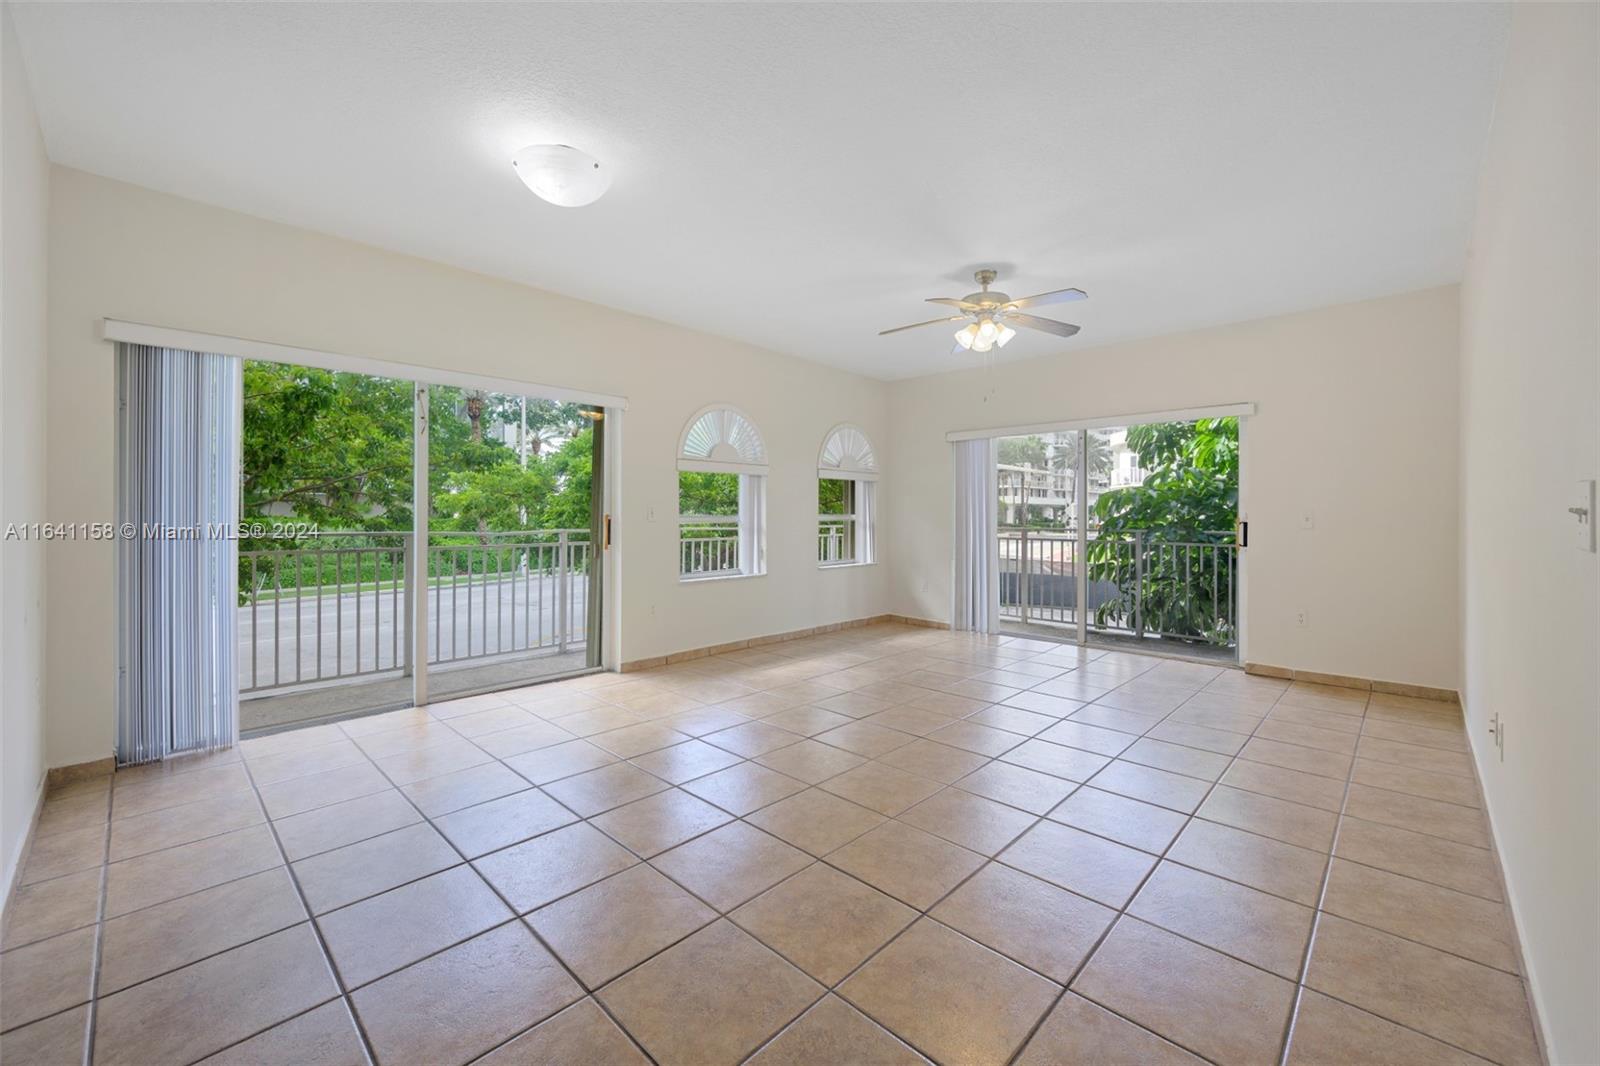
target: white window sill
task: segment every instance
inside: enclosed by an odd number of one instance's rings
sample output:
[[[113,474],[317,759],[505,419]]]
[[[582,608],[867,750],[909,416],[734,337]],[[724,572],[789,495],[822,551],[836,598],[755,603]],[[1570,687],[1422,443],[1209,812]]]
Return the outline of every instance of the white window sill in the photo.
[[[679,580],[680,584],[716,583],[744,579],[766,577],[765,573],[728,572],[690,575],[680,575]]]
[[[846,562],[818,563],[816,567],[820,570],[836,570],[875,566],[877,562],[848,561]]]

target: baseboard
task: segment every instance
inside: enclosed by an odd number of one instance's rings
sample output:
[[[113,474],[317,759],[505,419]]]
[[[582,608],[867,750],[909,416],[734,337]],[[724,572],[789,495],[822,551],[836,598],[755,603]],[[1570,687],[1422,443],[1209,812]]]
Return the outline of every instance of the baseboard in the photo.
[[[889,614],[881,614],[862,618],[773,634],[769,634],[731,642],[680,651],[661,656],[625,661],[618,670],[625,673],[657,668],[730,652],[761,647],[809,637],[877,624],[894,623],[933,628],[949,628],[939,623]]]
[[[1248,662],[1244,664],[1245,672],[1253,675],[1325,685],[1450,703],[1459,703],[1459,693],[1450,689],[1304,670],[1259,663]]]

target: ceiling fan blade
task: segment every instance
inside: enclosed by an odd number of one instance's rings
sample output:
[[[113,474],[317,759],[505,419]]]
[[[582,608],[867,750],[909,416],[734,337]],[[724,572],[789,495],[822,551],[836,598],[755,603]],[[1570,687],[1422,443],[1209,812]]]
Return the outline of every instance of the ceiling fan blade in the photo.
[[[1007,307],[1018,309],[1086,299],[1087,295],[1084,291],[1074,288],[1067,288],[1021,298],[1010,302]]]
[[[956,298],[928,298],[925,302],[941,304],[958,308],[964,311],[970,311],[978,309],[979,305],[970,303],[964,300]]]
[[[1080,326],[1069,324],[1021,313],[1013,313],[1006,316],[1004,321],[1008,324],[1042,331],[1063,337],[1071,337],[1080,331]]]
[[[881,336],[926,326],[966,320],[967,316],[963,315],[954,315],[912,324],[882,331],[877,335]]]

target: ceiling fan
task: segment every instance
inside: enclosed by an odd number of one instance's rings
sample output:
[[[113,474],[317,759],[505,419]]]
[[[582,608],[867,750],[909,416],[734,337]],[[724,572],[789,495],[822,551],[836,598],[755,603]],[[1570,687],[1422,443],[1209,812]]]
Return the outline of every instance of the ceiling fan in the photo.
[[[1085,299],[1088,295],[1080,289],[1068,288],[1015,299],[1002,292],[993,292],[988,289],[997,277],[995,269],[980,269],[973,274],[981,290],[961,298],[931,298],[925,302],[944,304],[958,309],[962,313],[881,331],[880,336],[936,324],[963,322],[967,324],[955,333],[956,347],[952,351],[969,350],[982,353],[1007,344],[1015,334],[1014,326],[1038,330],[1068,338],[1079,332],[1079,326],[1026,314],[1023,309]]]

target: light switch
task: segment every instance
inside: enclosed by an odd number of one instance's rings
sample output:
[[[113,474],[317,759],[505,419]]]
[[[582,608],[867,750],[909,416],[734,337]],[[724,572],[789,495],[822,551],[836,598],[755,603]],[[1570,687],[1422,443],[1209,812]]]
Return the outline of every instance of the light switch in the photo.
[[[1569,517],[1576,522],[1576,545],[1579,550],[1592,553],[1596,551],[1595,526],[1596,482],[1591,479],[1577,481],[1571,504],[1568,509]]]

